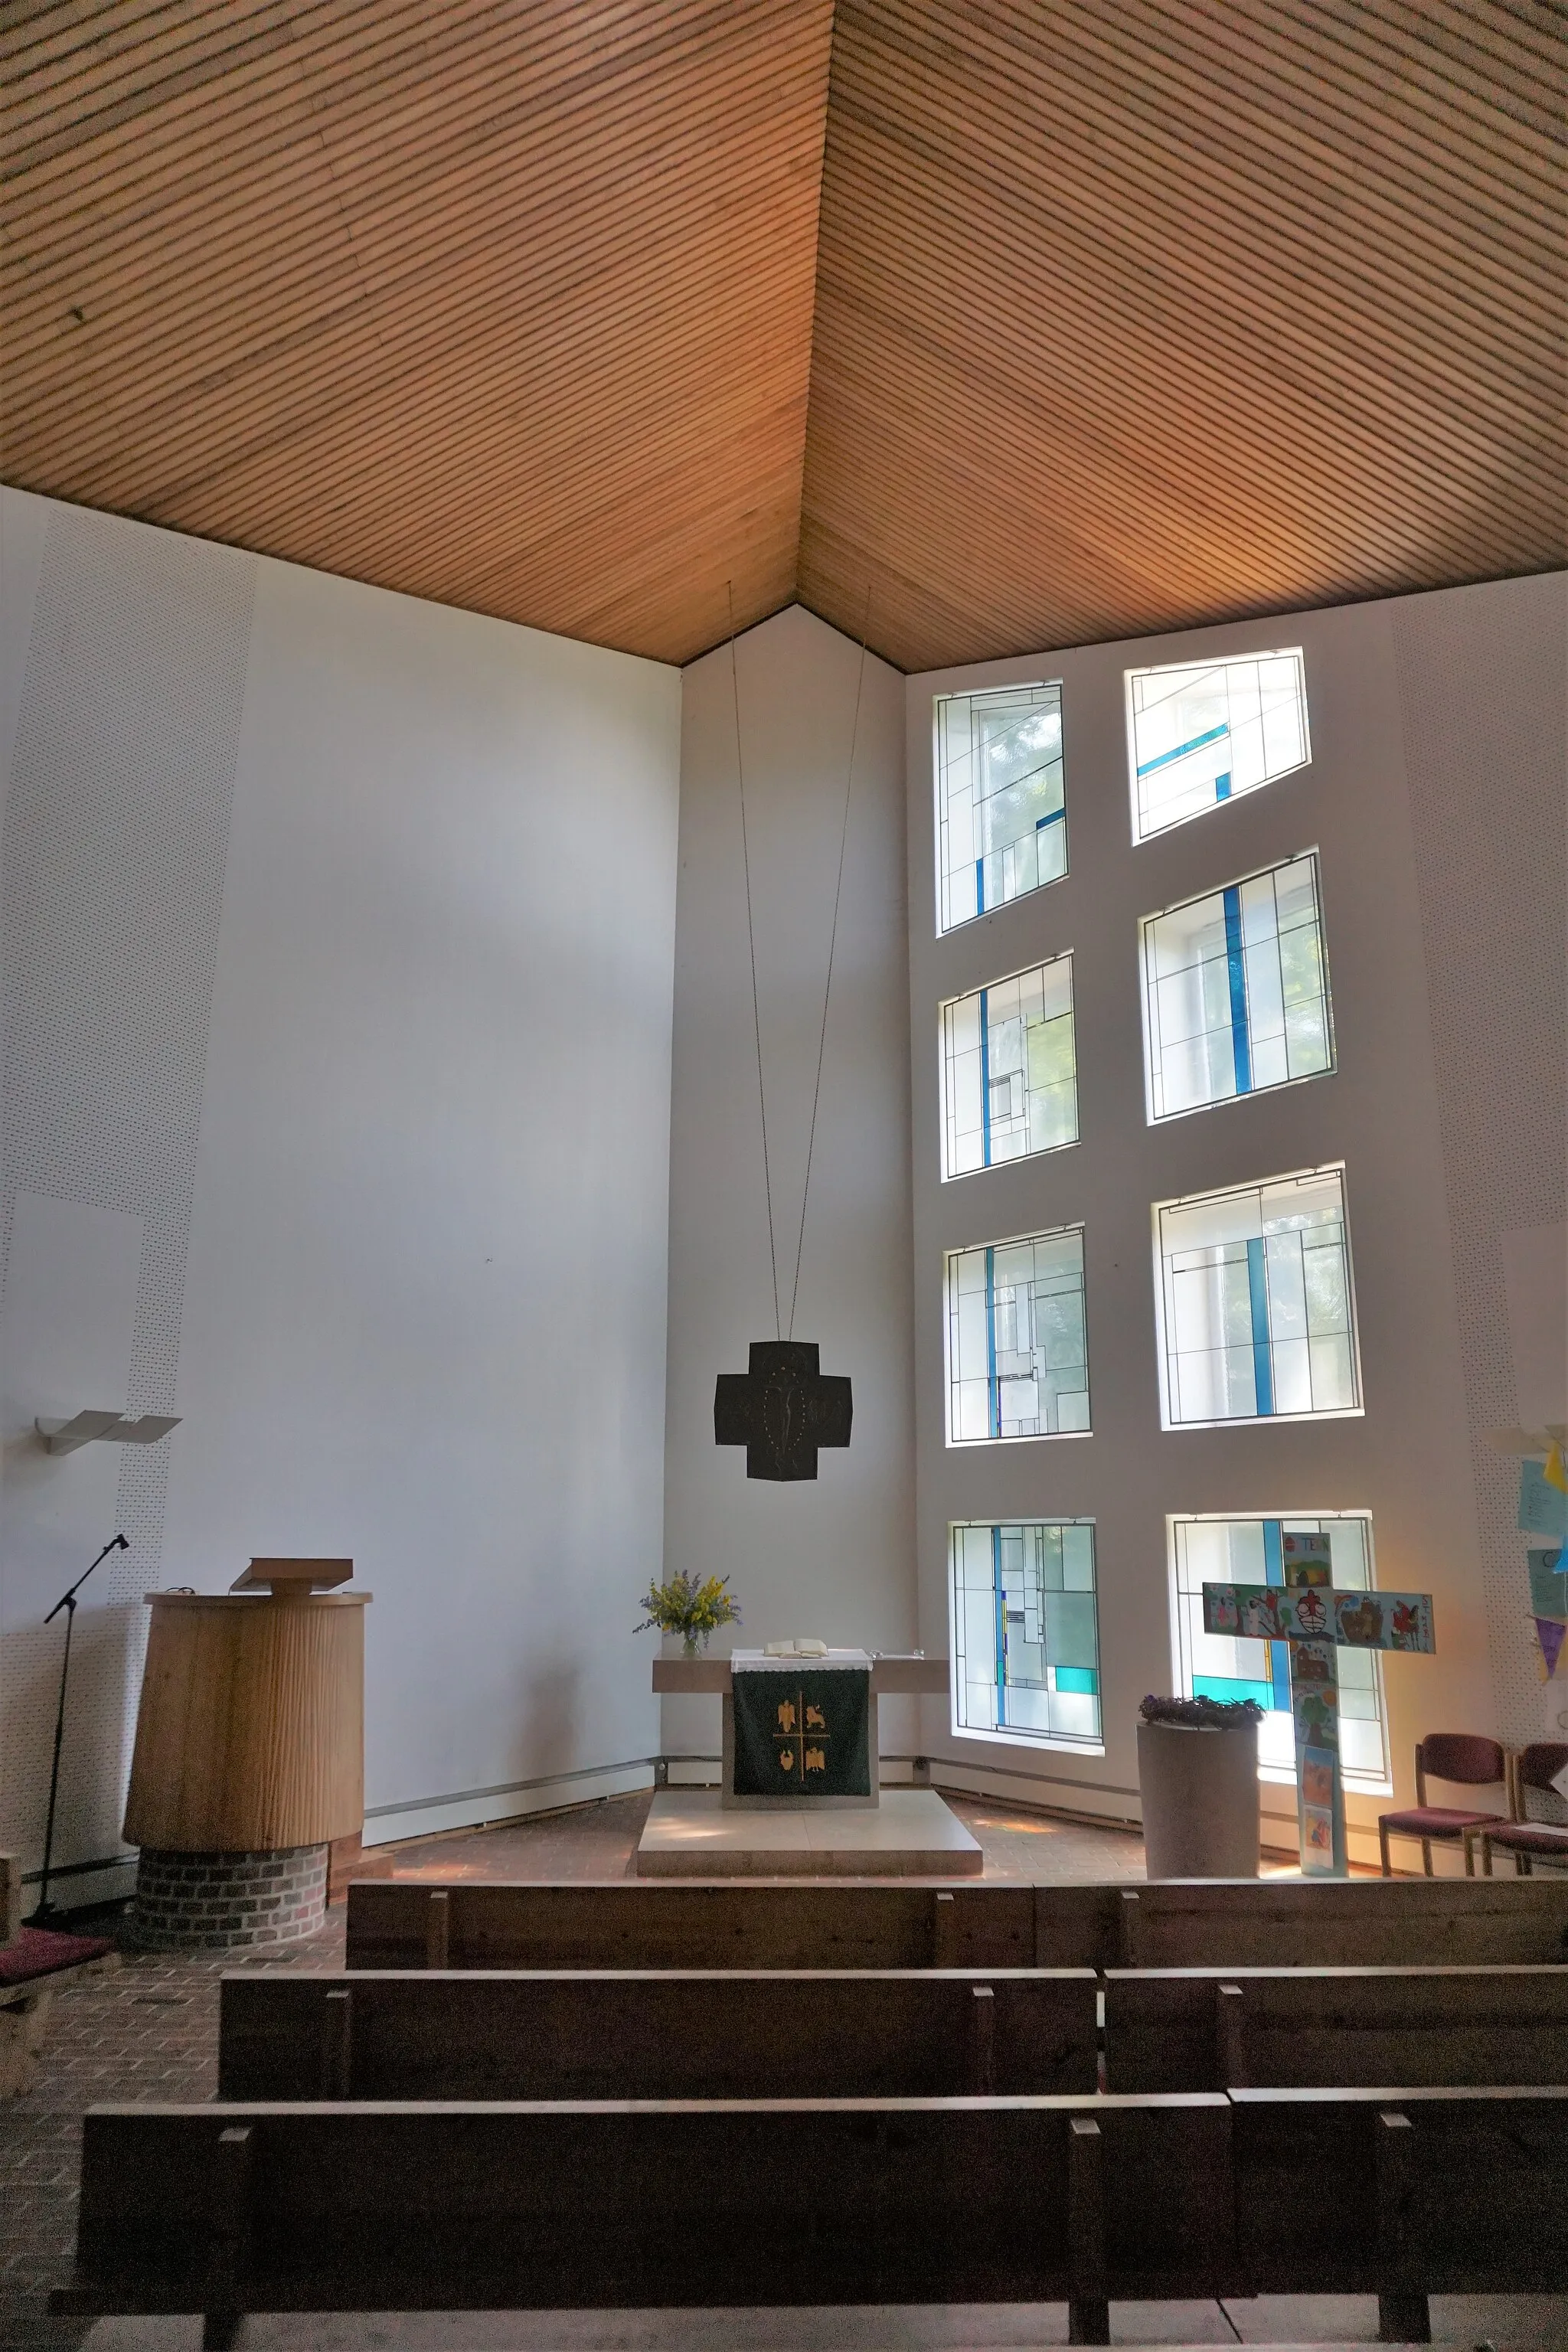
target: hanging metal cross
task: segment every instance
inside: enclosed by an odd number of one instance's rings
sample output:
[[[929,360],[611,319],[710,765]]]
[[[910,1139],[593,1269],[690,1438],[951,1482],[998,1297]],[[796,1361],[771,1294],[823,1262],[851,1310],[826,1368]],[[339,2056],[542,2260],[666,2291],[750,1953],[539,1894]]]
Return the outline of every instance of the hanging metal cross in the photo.
[[[851,1381],[846,1376],[821,1375],[817,1344],[777,1340],[751,1343],[747,1375],[718,1375],[714,1401],[715,1443],[747,1446],[747,1478],[790,1481],[817,1478],[817,1448],[849,1444],[852,1413]]]
[[[1300,1858],[1304,1875],[1348,1875],[1341,1759],[1338,1646],[1433,1654],[1436,1649],[1431,1597],[1427,1594],[1333,1591],[1329,1539],[1320,1535],[1286,1535],[1283,1538],[1284,1586],[1204,1583],[1205,1632],[1234,1638],[1278,1641],[1288,1646],[1297,1769]]]

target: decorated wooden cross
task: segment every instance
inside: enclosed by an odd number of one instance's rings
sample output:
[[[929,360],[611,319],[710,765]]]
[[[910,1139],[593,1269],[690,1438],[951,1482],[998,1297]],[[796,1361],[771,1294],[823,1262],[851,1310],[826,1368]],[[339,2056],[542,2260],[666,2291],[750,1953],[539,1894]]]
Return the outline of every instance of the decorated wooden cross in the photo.
[[[1300,1859],[1304,1875],[1348,1875],[1341,1760],[1338,1646],[1428,1654],[1436,1652],[1431,1597],[1427,1594],[1333,1591],[1329,1538],[1321,1535],[1285,1534],[1282,1538],[1284,1585],[1204,1583],[1204,1630],[1214,1634],[1280,1642],[1288,1646],[1297,1770]]]
[[[816,1344],[779,1340],[751,1343],[748,1373],[718,1375],[714,1401],[715,1443],[745,1445],[747,1477],[785,1482],[817,1478],[817,1448],[849,1444],[852,1421],[851,1381],[846,1376],[822,1375]]]

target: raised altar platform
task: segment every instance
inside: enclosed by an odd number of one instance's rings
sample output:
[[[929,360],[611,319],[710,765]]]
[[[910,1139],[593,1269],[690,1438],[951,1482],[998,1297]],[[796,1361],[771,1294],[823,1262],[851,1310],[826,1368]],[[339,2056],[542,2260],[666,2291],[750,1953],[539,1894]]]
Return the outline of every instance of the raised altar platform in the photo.
[[[879,1805],[834,1806],[818,1803],[788,1810],[725,1807],[718,1789],[667,1789],[657,1792],[633,1863],[637,1875],[705,1878],[733,1876],[979,1876],[984,1869],[984,1852],[934,1790],[890,1787],[881,1791]]]

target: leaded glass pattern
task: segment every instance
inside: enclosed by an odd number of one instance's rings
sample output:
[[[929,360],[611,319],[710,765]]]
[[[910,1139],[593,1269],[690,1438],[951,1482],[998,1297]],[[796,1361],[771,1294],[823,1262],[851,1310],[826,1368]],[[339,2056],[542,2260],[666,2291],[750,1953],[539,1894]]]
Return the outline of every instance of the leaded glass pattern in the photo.
[[[949,1253],[946,1263],[950,1444],[957,1444],[1076,1433],[1090,1428],[1086,1338],[1082,1227],[1068,1227],[1028,1237]]]
[[[1098,1745],[1101,1736],[1094,1528],[1090,1521],[955,1524],[950,1530],[954,1731],[1007,1736],[1022,1741]]]
[[[1297,1418],[1358,1412],[1361,1402],[1342,1169],[1331,1168],[1156,1206],[1155,1231],[1163,1424],[1167,1427],[1270,1418]]]
[[[1259,1767],[1266,1778],[1292,1783],[1297,1776],[1290,1706],[1289,1644],[1209,1635],[1203,1628],[1202,1587],[1205,1581],[1284,1584],[1283,1534],[1321,1534],[1330,1540],[1333,1586],[1342,1591],[1375,1588],[1372,1520],[1365,1513],[1242,1518],[1173,1517],[1169,1524],[1179,1687],[1184,1696],[1206,1696],[1227,1703],[1251,1697],[1267,1711],[1259,1729]],[[1338,1650],[1342,1765],[1348,1784],[1379,1791],[1388,1785],[1388,1762],[1380,1654],[1345,1646]]]
[[[1292,648],[1231,659],[1130,671],[1126,675],[1134,838],[1139,841],[1202,814],[1224,801],[1243,795],[1308,762],[1310,757],[1302,653]]]
[[[1310,852],[1144,920],[1142,928],[1149,1115],[1154,1120],[1326,1073],[1333,1068],[1333,1041],[1316,854]]]
[[[942,1175],[945,1180],[1071,1144],[1079,1136],[1070,953],[952,1001],[942,1007],[943,1129]]]
[[[999,688],[936,698],[936,737],[939,929],[943,932],[1061,877],[1068,870],[1060,687],[1053,684]]]

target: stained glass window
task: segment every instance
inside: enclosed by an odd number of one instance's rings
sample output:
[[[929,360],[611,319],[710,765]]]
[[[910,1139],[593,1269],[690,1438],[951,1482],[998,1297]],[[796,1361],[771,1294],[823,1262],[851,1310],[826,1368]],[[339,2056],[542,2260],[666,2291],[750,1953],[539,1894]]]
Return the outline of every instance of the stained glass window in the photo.
[[[942,1173],[944,1180],[1071,1144],[1079,1137],[1070,954],[953,1000],[942,1007],[943,1122]]]
[[[1101,1737],[1094,1531],[1090,1521],[958,1524],[950,1529],[954,1730],[1006,1736],[1024,1742],[1099,1744]]]
[[[1333,1044],[1316,855],[1310,852],[1146,919],[1142,926],[1149,1112],[1155,1120],[1327,1072],[1333,1067]]]
[[[935,703],[940,929],[943,932],[1063,877],[1068,867],[1060,687],[1037,684],[939,698]]]
[[[1251,1518],[1174,1517],[1169,1523],[1178,1672],[1183,1696],[1207,1696],[1225,1702],[1251,1697],[1267,1711],[1259,1731],[1259,1766],[1263,1777],[1280,1781],[1295,1780],[1294,1735],[1289,1710],[1289,1644],[1209,1635],[1203,1628],[1202,1587],[1205,1581],[1284,1584],[1281,1537],[1285,1534],[1323,1534],[1330,1539],[1333,1585],[1340,1590],[1372,1590],[1375,1586],[1371,1518],[1363,1513]],[[1381,1659],[1376,1652],[1344,1646],[1338,1650],[1342,1762],[1348,1785],[1381,1789],[1387,1786],[1388,1764]]]
[[[1203,663],[1191,663],[1126,673],[1134,839],[1138,841],[1205,813],[1223,801],[1243,795],[1306,763],[1310,758],[1302,653],[1294,649]]]
[[[959,1250],[947,1255],[949,1442],[954,1444],[1082,1433],[1090,1427],[1085,1316],[1082,1227],[1070,1227],[1012,1241]]]
[[[1349,1413],[1360,1410],[1359,1375],[1342,1169],[1331,1168],[1156,1206],[1156,1272],[1163,1423],[1166,1427],[1243,1420]]]

